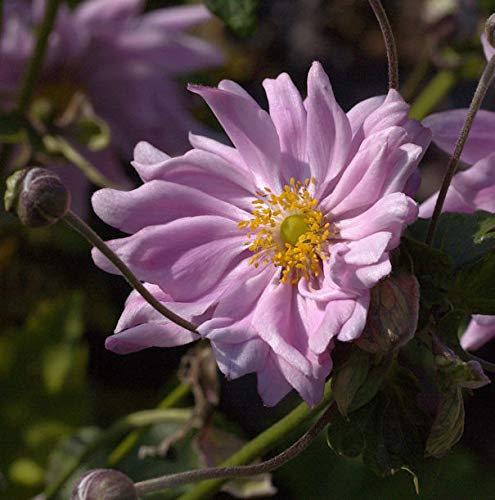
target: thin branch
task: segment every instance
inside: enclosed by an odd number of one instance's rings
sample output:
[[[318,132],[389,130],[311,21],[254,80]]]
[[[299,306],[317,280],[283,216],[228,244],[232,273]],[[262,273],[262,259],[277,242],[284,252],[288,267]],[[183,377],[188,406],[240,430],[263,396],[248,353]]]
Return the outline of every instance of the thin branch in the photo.
[[[386,13],[380,0],[369,0],[369,2],[379,23],[383,36],[385,44],[388,62],[389,84],[389,89],[399,90],[399,80],[398,57],[396,45],[392,29]]]
[[[458,164],[472,125],[490,84],[494,77],[495,73],[495,56],[492,56],[485,68],[478,83],[478,85],[470,105],[466,118],[452,154],[449,160],[446,171],[430,223],[426,240],[427,245],[432,243],[436,228],[438,223],[451,181],[456,172]]]
[[[124,262],[109,247],[87,224],[71,211],[70,211],[61,219],[78,232],[107,257],[121,273],[135,290],[156,310],[169,320],[187,330],[197,334],[199,336],[195,326],[191,323],[173,312],[160,303],[134,275]]]
[[[311,443],[323,430],[329,422],[332,414],[333,406],[332,404],[308,431],[292,445],[286,450],[272,458],[263,462],[256,464],[243,466],[223,467],[215,467],[188,471],[143,481],[135,484],[138,495],[142,495],[193,482],[210,479],[221,478],[232,478],[252,476],[269,472],[282,466],[294,458],[307,448]]]

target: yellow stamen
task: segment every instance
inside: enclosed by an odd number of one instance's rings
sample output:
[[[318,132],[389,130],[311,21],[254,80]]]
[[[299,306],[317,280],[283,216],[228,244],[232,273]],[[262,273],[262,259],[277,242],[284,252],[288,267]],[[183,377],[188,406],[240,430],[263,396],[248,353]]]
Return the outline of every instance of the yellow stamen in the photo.
[[[281,194],[275,195],[268,187],[263,188],[268,195],[257,194],[261,197],[253,201],[252,219],[238,222],[239,230],[248,229],[247,237],[251,240],[246,245],[255,254],[249,259],[249,264],[257,267],[261,264],[271,264],[282,268],[280,282],[289,282],[294,285],[303,277],[308,279],[319,274],[321,263],[325,258],[329,237],[335,235],[330,225],[326,220],[321,211],[317,209],[319,203],[312,196],[308,190],[308,186],[315,183],[315,179],[306,179],[303,183],[291,178],[288,185],[284,186]]]

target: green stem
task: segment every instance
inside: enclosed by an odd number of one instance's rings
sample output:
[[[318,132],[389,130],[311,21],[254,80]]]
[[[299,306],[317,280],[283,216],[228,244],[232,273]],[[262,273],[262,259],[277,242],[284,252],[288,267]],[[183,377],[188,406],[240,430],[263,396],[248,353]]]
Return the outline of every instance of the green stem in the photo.
[[[24,113],[28,108],[31,102],[34,92],[37,80],[44,61],[44,58],[50,34],[54,25],[58,8],[62,0],[48,0],[42,22],[38,29],[36,44],[30,59],[26,70],[18,97],[16,110],[20,113]]]
[[[257,458],[265,454],[287,439],[288,435],[317,414],[327,407],[332,400],[332,395],[329,381],[326,385],[323,399],[316,407],[312,409],[308,407],[306,403],[302,403],[285,417],[263,432],[247,444],[238,452],[220,465],[223,467],[230,467],[244,465],[250,463]],[[205,481],[199,484],[189,492],[181,496],[179,500],[205,500],[212,497],[228,479],[224,478]]]
[[[97,451],[112,443],[130,430],[170,421],[179,422],[183,422],[190,418],[193,410],[187,409],[157,409],[153,410],[147,410],[134,413],[122,418],[115,423],[85,449],[83,453],[79,456],[63,471],[59,477],[49,484],[42,497],[46,500],[54,498],[65,484],[81,465],[85,462]]]
[[[417,98],[411,107],[409,114],[410,119],[423,120],[438,104],[445,95],[449,92],[456,82],[457,78],[456,73],[451,70],[443,70],[438,72],[428,84]]]
[[[129,268],[117,255],[85,222],[72,212],[68,211],[61,220],[68,224],[70,227],[80,233],[85,239],[99,250],[115,267],[124,277],[128,282],[152,307],[169,320],[187,330],[198,335],[198,340],[201,336],[197,333],[194,325],[167,308],[152,295],[148,290],[136,277]]]
[[[253,476],[266,473],[279,468],[284,465],[304,451],[325,428],[330,422],[331,417],[333,413],[333,407],[331,404],[309,430],[288,448],[271,459],[251,465],[246,465],[226,467],[215,467],[200,469],[196,469],[155,478],[135,483],[135,488],[139,497],[148,493],[158,492],[181,485],[208,479],[218,478],[225,479],[237,478]]]
[[[107,460],[107,466],[113,468],[132,452],[139,440],[148,429],[144,427],[134,431],[124,438],[110,454]],[[181,400],[185,398],[190,391],[190,387],[184,384],[180,384],[159,404],[157,408],[161,409],[174,408]]]

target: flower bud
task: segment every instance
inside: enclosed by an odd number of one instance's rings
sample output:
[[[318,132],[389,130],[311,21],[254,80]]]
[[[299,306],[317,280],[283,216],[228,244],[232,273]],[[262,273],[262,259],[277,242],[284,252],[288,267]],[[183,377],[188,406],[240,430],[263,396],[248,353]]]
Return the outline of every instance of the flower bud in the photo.
[[[355,343],[363,350],[373,353],[389,353],[403,346],[413,337],[417,327],[419,307],[419,285],[414,275],[401,273],[390,276],[376,285],[371,291],[371,300],[366,325],[361,336]]]
[[[34,167],[21,170],[14,173],[7,179],[7,188],[4,200],[6,211],[16,213],[23,224],[32,228],[36,228],[51,225],[63,217],[70,207],[70,194],[57,174],[44,168]]]
[[[94,469],[88,471],[81,476],[75,484],[70,497],[71,500],[137,500],[138,496],[134,484],[131,479],[121,472],[117,470],[107,469]]]

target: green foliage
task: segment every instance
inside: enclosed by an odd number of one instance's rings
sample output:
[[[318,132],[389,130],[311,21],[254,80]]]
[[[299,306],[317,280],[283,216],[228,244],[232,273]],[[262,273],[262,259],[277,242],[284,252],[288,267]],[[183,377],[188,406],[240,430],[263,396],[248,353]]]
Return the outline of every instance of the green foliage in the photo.
[[[256,13],[260,4],[260,0],[204,0],[205,5],[210,11],[221,19],[231,28],[233,32],[240,36],[247,36],[253,33],[256,27],[257,21]]]
[[[329,426],[327,433],[327,439],[330,446],[339,454],[349,457],[361,456],[364,463],[381,476],[393,475],[400,470],[416,471],[423,460],[426,439],[429,423],[429,417],[419,406],[417,401],[420,391],[419,385],[411,373],[395,365],[375,398],[346,417],[336,413]]]
[[[15,144],[20,142],[25,139],[27,122],[23,116],[17,113],[12,112],[7,114],[0,114],[0,143],[5,144]]]

